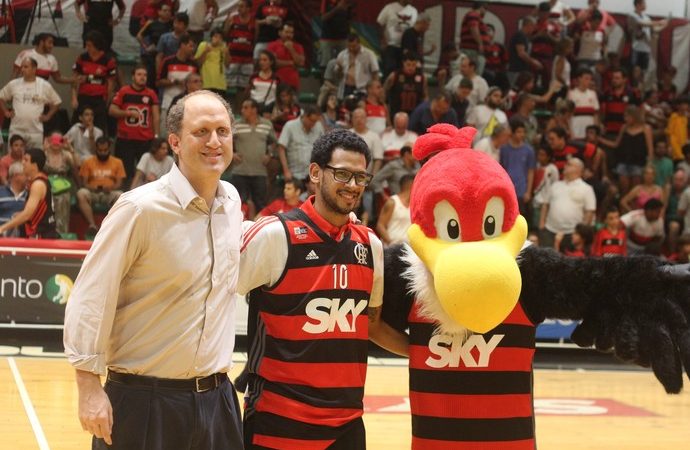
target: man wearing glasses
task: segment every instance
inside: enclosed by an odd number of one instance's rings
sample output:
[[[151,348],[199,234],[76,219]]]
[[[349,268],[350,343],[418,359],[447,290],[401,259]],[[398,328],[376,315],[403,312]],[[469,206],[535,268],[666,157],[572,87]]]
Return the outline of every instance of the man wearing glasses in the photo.
[[[309,176],[317,191],[298,209],[261,220],[245,231],[241,254],[239,293],[251,292],[249,318],[255,328],[250,346],[248,367],[250,379],[246,397],[245,424],[245,448],[314,449],[364,449],[366,445],[362,419],[364,386],[366,374],[368,339],[398,354],[407,355],[407,338],[380,321],[383,285],[383,253],[381,241],[369,229],[350,220],[350,214],[357,206],[372,177],[366,170],[372,156],[365,142],[353,132],[335,129],[314,142],[309,169]]]

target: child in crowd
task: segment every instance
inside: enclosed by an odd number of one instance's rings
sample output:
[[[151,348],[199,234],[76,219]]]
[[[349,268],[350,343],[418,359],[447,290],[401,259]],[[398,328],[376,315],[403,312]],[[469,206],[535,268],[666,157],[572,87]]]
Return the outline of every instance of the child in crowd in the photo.
[[[606,213],[604,227],[597,232],[594,238],[591,255],[594,256],[604,257],[617,255],[622,256],[627,255],[627,239],[625,229],[620,219],[620,211],[615,207],[610,207]]]

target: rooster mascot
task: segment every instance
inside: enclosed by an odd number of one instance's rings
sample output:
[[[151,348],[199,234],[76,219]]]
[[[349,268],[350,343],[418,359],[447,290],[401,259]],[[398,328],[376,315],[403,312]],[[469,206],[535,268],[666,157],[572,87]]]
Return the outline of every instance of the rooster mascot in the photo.
[[[500,450],[535,449],[532,386],[532,362],[535,349],[535,327],[547,318],[581,320],[571,338],[579,345],[613,352],[619,359],[650,367],[668,393],[678,393],[682,387],[683,366],[690,370],[690,285],[687,266],[667,266],[652,258],[568,259],[551,250],[524,246],[528,224],[520,214],[514,188],[507,173],[489,155],[470,149],[475,130],[442,124],[431,127],[428,134],[419,137],[412,152],[418,160],[427,160],[416,176],[410,200],[411,226],[408,232],[409,244],[386,250],[383,319],[398,330],[409,330],[409,384],[412,419],[412,449],[485,449]]]

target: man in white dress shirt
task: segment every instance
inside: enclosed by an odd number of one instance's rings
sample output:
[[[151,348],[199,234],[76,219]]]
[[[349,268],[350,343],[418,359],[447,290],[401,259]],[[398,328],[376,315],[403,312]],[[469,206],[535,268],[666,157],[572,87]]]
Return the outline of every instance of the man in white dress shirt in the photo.
[[[240,413],[234,389],[226,374],[231,369],[235,334],[235,294],[238,277],[242,219],[239,196],[234,187],[219,179],[233,156],[232,113],[228,104],[217,95],[208,91],[197,91],[184,98],[171,108],[167,119],[168,141],[177,157],[177,163],[167,175],[121,196],[106,218],[82,267],[66,310],[64,341],[68,361],[76,368],[79,397],[79,418],[84,429],[94,435],[94,448],[138,449],[153,448],[242,448]],[[107,379],[104,389],[99,376],[107,373]]]

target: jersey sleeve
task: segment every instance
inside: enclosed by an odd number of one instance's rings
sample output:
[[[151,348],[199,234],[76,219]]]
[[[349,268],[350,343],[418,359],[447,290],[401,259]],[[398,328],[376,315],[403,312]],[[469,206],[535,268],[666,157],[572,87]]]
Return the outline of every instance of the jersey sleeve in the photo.
[[[280,219],[274,216],[261,219],[255,223],[243,222],[243,241],[240,253],[240,269],[237,292],[243,296],[253,289],[265,285],[273,285],[281,277],[286,265],[288,254],[288,248],[287,237]]]
[[[369,234],[370,243],[373,257],[373,265],[374,273],[373,284],[369,302],[369,307],[380,307],[383,303],[384,262],[383,259],[383,246],[379,238],[370,231]]]

